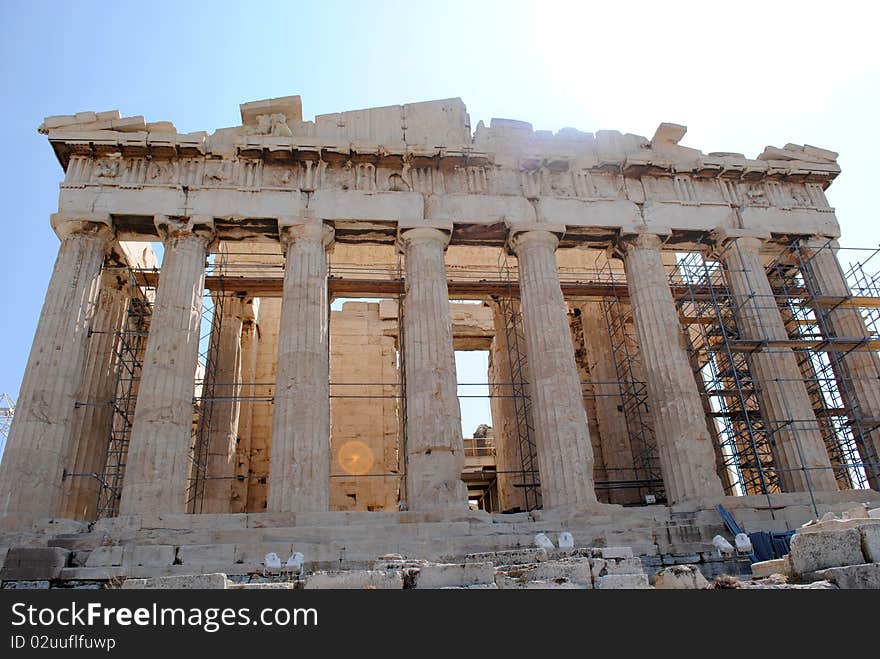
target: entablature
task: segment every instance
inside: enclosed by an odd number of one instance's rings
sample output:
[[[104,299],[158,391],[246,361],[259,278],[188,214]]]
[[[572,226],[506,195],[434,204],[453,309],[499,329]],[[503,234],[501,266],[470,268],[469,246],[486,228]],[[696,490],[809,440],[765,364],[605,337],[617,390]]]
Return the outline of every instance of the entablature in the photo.
[[[202,214],[217,217],[220,233],[238,241],[271,237],[272,219],[308,210],[337,226],[338,240],[392,241],[398,226],[438,223],[453,226],[453,240],[465,245],[501,242],[507,225],[563,224],[569,237],[605,237],[634,226],[664,226],[683,233],[703,233],[724,228],[765,229],[770,233],[839,236],[839,226],[824,191],[839,172],[835,152],[808,146],[767,147],[755,160],[736,153],[704,153],[678,144],[687,128],[676,124],[661,124],[652,139],[611,131],[585,133],[572,129],[536,132],[525,122],[493,119],[487,128],[481,121],[473,134],[459,98],[320,116],[313,122],[302,122],[299,96],[242,104],[242,126],[181,135],[169,122],[148,123],[141,117],[122,118],[117,111],[46,118],[42,127],[65,170],[60,202],[61,212],[104,212],[120,217],[125,230],[136,234],[140,222],[125,218]]]

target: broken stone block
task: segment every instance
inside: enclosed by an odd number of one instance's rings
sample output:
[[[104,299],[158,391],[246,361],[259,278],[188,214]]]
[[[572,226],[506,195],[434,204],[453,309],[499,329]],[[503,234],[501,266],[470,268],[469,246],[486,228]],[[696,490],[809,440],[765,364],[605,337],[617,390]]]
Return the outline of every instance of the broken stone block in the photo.
[[[418,574],[415,578],[415,588],[440,588],[448,586],[464,586],[480,584],[494,583],[495,570],[491,562],[483,562],[481,563],[444,564],[429,564],[421,567]]]
[[[227,585],[226,575],[222,573],[210,573],[212,574],[189,575],[180,575],[139,579],[128,579],[122,583],[122,589],[153,589],[160,590],[167,589],[171,590],[192,589],[225,589]]]
[[[11,547],[8,551],[0,576],[3,581],[26,580],[40,580],[57,578],[67,563],[70,551],[57,547]]]
[[[591,559],[591,569],[594,584],[599,577],[614,574],[639,574],[643,573],[643,567],[639,558],[624,558],[620,559]]]
[[[251,583],[233,584],[227,585],[227,589],[234,590],[297,590],[297,582],[286,582]]]
[[[788,555],[782,558],[753,563],[751,567],[753,577],[758,578],[763,578],[775,574],[780,574],[788,576],[792,573],[790,561]]]
[[[20,580],[18,581],[11,581],[4,585],[4,589],[40,590],[51,588],[48,580],[40,580],[24,581]]]
[[[308,576],[304,584],[304,589],[403,589],[403,581],[401,572],[392,570],[351,570],[342,572],[317,572]]]
[[[860,564],[864,562],[861,546],[861,535],[858,529],[848,529],[837,531],[823,531],[807,533],[797,533],[791,538],[790,557],[793,572],[797,574],[804,574],[831,567],[835,567]]]
[[[534,563],[547,560],[548,556],[547,550],[536,548],[528,548],[524,549],[509,550],[494,552],[484,552],[467,554],[465,558],[466,562],[480,562],[489,561],[496,565],[513,565]]]
[[[128,567],[135,566],[169,566],[173,564],[176,556],[176,547],[167,545],[129,545],[124,548],[123,561],[123,565]]]
[[[590,560],[585,558],[570,558],[572,559],[551,560],[544,562],[530,565],[508,566],[498,569],[496,577],[496,584],[500,581],[499,586],[503,588],[521,588],[523,583],[532,582],[570,583],[583,588],[592,588],[592,580],[590,566]]]
[[[565,579],[529,581],[521,578],[510,577],[500,573],[496,579],[497,588],[502,589],[535,589],[539,590],[560,589],[573,589],[584,590],[592,587],[587,585],[572,582]]]
[[[647,589],[651,588],[646,574],[620,574],[618,575],[608,575],[597,578],[596,589]]]
[[[120,546],[102,546],[94,549],[86,560],[85,567],[104,567],[121,566],[123,562],[124,547]]]
[[[216,545],[184,545],[180,546],[177,552],[177,561],[181,564],[185,565],[200,564],[232,564],[235,560],[235,549],[234,545],[228,544],[218,544]]]
[[[656,576],[654,587],[658,589],[703,589],[708,586],[708,582],[697,567],[692,565],[677,565],[661,569]]]
[[[842,517],[844,519],[863,519],[868,517],[868,510],[866,505],[862,503],[850,508],[843,512]]]
[[[590,563],[589,559],[579,558],[549,561],[536,565],[533,570],[529,570],[529,580],[536,581],[555,581],[561,579],[565,579],[573,583],[592,586]]]
[[[809,578],[829,581],[841,589],[880,589],[880,563],[868,563],[858,565],[830,568],[812,573]]]
[[[858,527],[861,534],[862,549],[865,559],[869,562],[876,563],[880,563],[880,524],[865,524]]]

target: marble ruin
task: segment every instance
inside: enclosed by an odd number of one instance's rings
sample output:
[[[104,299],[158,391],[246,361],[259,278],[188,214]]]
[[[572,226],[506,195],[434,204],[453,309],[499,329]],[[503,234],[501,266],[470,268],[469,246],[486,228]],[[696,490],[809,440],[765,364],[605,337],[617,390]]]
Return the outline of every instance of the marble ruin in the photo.
[[[835,152],[806,145],[768,147],[754,159],[737,153],[705,153],[682,144],[686,127],[663,122],[651,138],[614,131],[535,130],[527,122],[501,119],[473,126],[460,98],[327,114],[304,121],[299,96],[241,104],[241,126],[182,134],[171,123],[101,111],[47,117],[41,126],[65,173],[51,223],[61,242],[0,469],[0,550],[9,549],[2,579],[97,580],[219,573],[242,576],[264,568],[265,554],[301,551],[328,584],[385,582],[370,570],[419,560],[422,588],[438,573],[483,575],[435,578],[440,585],[551,583],[549,566],[512,569],[537,533],[573,533],[577,555],[558,559],[577,584],[647,587],[638,564],[700,563],[705,577],[716,573],[710,538],[725,530],[714,506],[722,503],[751,531],[783,531],[825,514],[880,502],[880,364],[875,324],[880,297],[860,266],[851,272],[836,242],[841,228],[824,192],[840,172]],[[491,422],[466,438],[462,433],[455,351],[488,352]],[[661,575],[661,583],[706,582],[685,569]],[[325,572],[341,566],[368,569],[361,577]],[[609,561],[625,561],[628,570],[608,574]]]

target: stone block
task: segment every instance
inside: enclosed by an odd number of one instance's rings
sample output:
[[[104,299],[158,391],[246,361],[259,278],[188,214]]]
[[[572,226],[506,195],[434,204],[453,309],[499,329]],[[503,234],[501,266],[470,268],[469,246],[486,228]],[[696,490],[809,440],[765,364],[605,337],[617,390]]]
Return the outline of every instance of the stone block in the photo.
[[[89,522],[58,518],[40,520],[34,523],[33,530],[43,535],[50,536],[64,535],[83,534],[88,533],[89,529]]]
[[[174,546],[162,545],[129,545],[124,547],[123,561],[123,565],[127,567],[132,566],[155,566],[157,567],[173,565],[176,557],[176,549]]]
[[[495,572],[493,564],[489,562],[474,563],[448,564],[429,564],[421,567],[415,579],[415,587],[420,589],[431,588],[440,588],[448,586],[464,586],[490,583],[494,583],[494,576]]]
[[[880,589],[880,563],[869,563],[857,565],[830,568],[814,572],[808,577],[811,579],[826,580],[836,585],[841,589]]]
[[[861,535],[862,549],[866,561],[874,563],[880,563],[880,524],[863,524],[858,527]]]
[[[603,548],[596,548],[594,551],[594,556],[598,558],[613,559],[633,558],[633,552],[631,547],[605,547]]]
[[[89,556],[85,563],[85,567],[104,567],[119,566],[123,565],[124,546],[102,546],[94,549]]]
[[[317,572],[308,576],[305,581],[304,589],[403,589],[403,580],[401,572],[392,570],[351,570],[340,572]]]
[[[491,562],[495,565],[514,565],[535,563],[547,560],[548,554],[546,550],[535,548],[529,548],[527,549],[522,549],[491,552],[484,552],[467,554],[465,558],[465,562]]]
[[[659,571],[655,578],[654,585],[655,589],[703,589],[708,586],[708,582],[697,566],[684,564],[667,567]]]
[[[47,542],[47,546],[51,546],[60,547],[71,550],[78,550],[91,549],[102,544],[106,537],[93,534],[82,533],[80,534],[65,534],[50,538]]]
[[[592,587],[592,581],[590,560],[583,558],[571,558],[573,559],[548,561],[538,564],[531,573],[530,580],[537,581],[556,581],[562,579]]]
[[[861,546],[861,535],[858,529],[848,529],[839,531],[827,531],[808,533],[796,533],[791,540],[790,558],[793,572],[797,574],[803,574],[831,567],[835,567],[860,564],[864,562]]]
[[[227,586],[227,589],[234,590],[297,590],[297,582],[290,582],[286,581],[284,582],[252,583],[242,584],[232,584]]]
[[[112,567],[82,567],[64,568],[61,572],[60,579],[65,581],[70,580],[97,581],[107,581],[125,576],[126,572],[125,568],[118,566]]]
[[[449,586],[441,587],[440,590],[455,590],[460,589],[475,590],[496,589],[500,588],[494,583],[490,583],[488,584],[477,584],[466,586]]]
[[[536,589],[540,590],[553,589],[575,589],[582,590],[591,588],[591,586],[573,582],[562,579],[556,581],[552,580],[548,580],[530,581],[523,578],[509,576],[499,573],[496,577],[496,585],[498,589]]]
[[[57,547],[11,547],[8,551],[0,576],[3,581],[24,580],[35,580],[54,579],[60,576],[61,571],[67,564],[70,551]]]
[[[225,589],[227,585],[226,575],[222,573],[213,573],[209,574],[189,575],[179,575],[140,579],[127,579],[122,585],[122,589],[155,589],[159,590],[168,589],[176,590],[181,589]]]
[[[610,574],[598,578],[596,584],[596,588],[601,589],[647,589],[651,588],[646,574]]]
[[[763,578],[775,574],[790,575],[792,572],[790,560],[788,554],[782,558],[753,563],[751,566],[752,575],[756,578]]]
[[[180,546],[177,551],[177,562],[183,565],[188,565],[197,564],[201,565],[212,564],[231,564],[235,562],[235,549],[234,545],[228,544],[218,544],[216,545],[198,545]],[[287,556],[283,556],[282,563],[286,560]]]
[[[592,576],[594,584],[601,577],[609,575],[642,574],[644,571],[640,559],[636,558],[614,559],[601,559],[593,558],[590,562]]]
[[[235,545],[234,552],[234,563],[263,563],[266,555],[272,552],[276,553],[282,560],[282,564],[292,552],[292,545],[289,543],[284,544],[280,543],[257,543],[253,544],[243,544]],[[314,553],[307,552],[303,544],[298,544],[299,550],[305,554],[308,560],[309,555],[314,556]]]
[[[17,581],[12,581],[3,585],[3,589],[39,590],[50,589],[50,582],[47,580],[19,580]]]

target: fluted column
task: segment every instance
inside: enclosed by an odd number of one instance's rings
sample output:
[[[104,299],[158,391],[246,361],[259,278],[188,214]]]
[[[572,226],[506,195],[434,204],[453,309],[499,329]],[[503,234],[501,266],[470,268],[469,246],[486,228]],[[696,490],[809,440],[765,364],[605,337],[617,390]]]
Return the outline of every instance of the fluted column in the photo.
[[[465,462],[457,388],[450,310],[444,258],[444,251],[449,239],[447,234],[438,229],[425,227],[406,230],[399,235],[399,247],[405,255],[405,278],[404,337],[406,390],[406,496],[409,510],[420,511],[467,507],[467,491],[461,477]]]
[[[52,223],[61,239],[61,243],[42,309],[18,398],[15,415],[0,469],[0,516],[6,517],[5,524],[11,528],[25,526],[32,520],[56,516],[62,491],[62,476],[70,448],[74,406],[81,381],[88,343],[88,334],[98,293],[101,268],[113,233],[109,218],[80,218],[57,214],[52,217]]]
[[[558,239],[550,231],[525,231],[511,236],[510,246],[517,256],[523,324],[529,362],[529,380],[543,504],[545,509],[596,503],[593,475],[593,452],[582,398],[583,394],[578,374],[566,306],[560,286],[555,255]]]
[[[512,320],[506,317],[499,302],[491,302],[495,334],[491,346],[489,366],[491,416],[495,438],[498,498],[501,511],[527,510],[524,482],[538,481],[538,474],[523,473],[523,463],[537,465],[537,455],[525,456],[525,462],[521,451],[528,449],[520,440],[521,434],[526,429],[518,427],[516,409],[518,404],[522,406],[524,425],[534,428],[530,406],[514,399],[515,388],[513,384],[514,370],[511,359],[516,359],[517,351],[524,356],[522,367],[522,381],[529,382],[525,340],[520,334],[514,339],[512,334],[518,330],[514,327],[510,329],[511,344],[516,341],[516,347],[508,345],[508,325]],[[513,314],[520,315],[520,303],[511,299],[508,303]]]
[[[155,221],[164,245],[164,255],[143,363],[137,403],[128,452],[119,514],[149,513],[185,513],[190,472],[194,385],[198,356],[207,249],[213,237],[212,218],[196,216],[187,220],[158,216]]]
[[[250,457],[251,453],[253,429],[253,416],[256,392],[256,370],[258,334],[256,317],[258,313],[260,300],[256,298],[251,306],[253,317],[247,318],[243,322],[241,336],[241,386],[240,393],[242,398],[239,414],[235,464],[235,478],[232,483],[230,512],[235,513],[247,512],[248,492],[252,473]]]
[[[591,301],[580,304],[584,346],[589,362],[588,366],[593,385],[602,456],[609,481],[628,481],[635,480],[642,475],[637,473],[619,388],[612,342],[605,316],[606,312],[601,301]],[[611,503],[639,503],[639,488],[616,487],[612,484],[609,494]]]
[[[109,269],[102,274],[99,294],[96,303],[81,386],[77,396],[78,407],[73,412],[71,440],[66,465],[67,472],[76,476],[66,476],[58,515],[70,519],[95,520],[100,481],[92,475],[103,471],[113,412],[112,403],[115,395],[118,363],[117,348],[129,301],[129,294],[126,277],[119,270]]]
[[[790,347],[759,344],[749,355],[749,367],[757,389],[760,408],[771,435],[771,443],[784,491],[834,491],[838,489],[826,448],[797,360]],[[788,341],[788,336],[759,254],[763,241],[754,237],[738,237],[729,241],[720,251],[719,257],[725,268],[729,288],[735,304],[735,316],[741,340],[759,341]]]
[[[332,243],[333,231],[330,226],[318,222],[281,227],[281,240],[286,256],[273,414],[268,503],[268,511],[321,512],[329,509],[330,417],[328,330],[328,306],[326,248]]]
[[[880,491],[880,428],[874,428],[880,421],[880,357],[875,349],[842,349],[839,355],[833,351],[830,355],[839,389],[851,420],[854,434],[870,488]],[[801,269],[810,290],[818,297],[845,298],[853,295],[837,259],[838,243],[824,238],[816,238],[801,242]],[[838,304],[834,299],[830,309],[816,309],[825,318],[824,329],[833,337],[855,342],[873,338],[859,309]]]
[[[714,451],[698,389],[687,355],[681,343],[681,328],[660,252],[661,240],[658,236],[644,234],[622,240],[620,246],[623,254],[632,312],[644,368],[667,499],[673,503],[696,499],[722,497],[722,487],[716,472]]]
[[[219,302],[220,309],[219,336],[212,401],[207,464],[207,478],[202,509],[204,513],[230,513],[233,485],[236,472],[236,457],[239,432],[239,422],[241,407],[243,341],[242,337],[244,320],[253,317],[252,300],[245,300],[235,297],[227,297]]]

